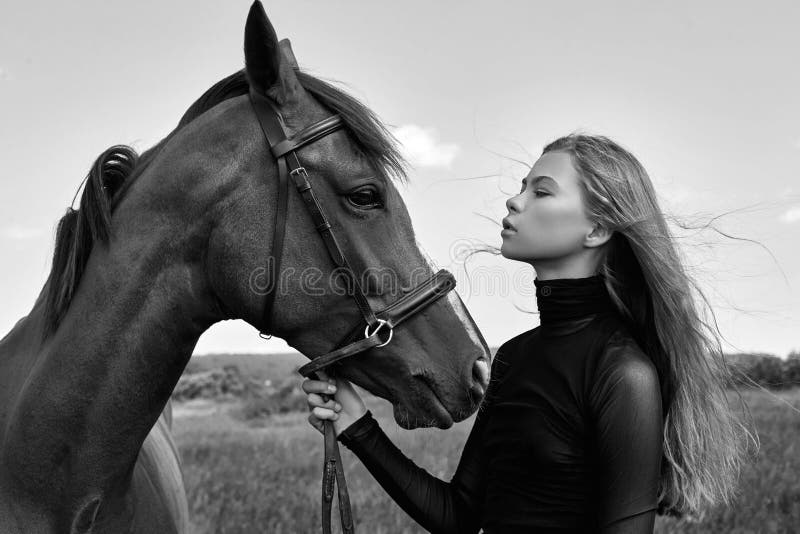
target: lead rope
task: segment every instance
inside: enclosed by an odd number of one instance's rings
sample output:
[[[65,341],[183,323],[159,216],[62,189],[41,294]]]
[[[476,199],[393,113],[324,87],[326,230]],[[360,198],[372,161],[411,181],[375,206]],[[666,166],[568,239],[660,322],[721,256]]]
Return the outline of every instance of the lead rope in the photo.
[[[354,534],[355,530],[351,512],[350,501],[333,421],[324,420],[324,452],[322,494],[322,534],[331,534],[332,505],[334,484],[337,488],[341,527],[344,534]],[[312,379],[321,380],[316,373],[312,373]],[[330,396],[322,395],[325,400],[329,400]]]

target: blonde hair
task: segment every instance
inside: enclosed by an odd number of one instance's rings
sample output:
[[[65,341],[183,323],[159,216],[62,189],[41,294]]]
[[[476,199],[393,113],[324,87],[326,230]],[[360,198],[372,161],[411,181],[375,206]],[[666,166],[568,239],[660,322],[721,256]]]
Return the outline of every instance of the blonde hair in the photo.
[[[632,332],[658,369],[664,412],[664,452],[659,493],[659,513],[700,518],[710,506],[720,503],[729,504],[735,495],[739,475],[747,454],[747,437],[757,441],[731,408],[725,390],[731,383],[731,369],[726,365],[713,313],[703,293],[687,273],[647,172],[632,154],[613,141],[603,136],[572,134],[548,143],[542,154],[557,151],[570,154],[574,166],[582,178],[584,202],[590,220],[614,231],[601,270],[605,277],[608,290],[621,314],[633,325]]]

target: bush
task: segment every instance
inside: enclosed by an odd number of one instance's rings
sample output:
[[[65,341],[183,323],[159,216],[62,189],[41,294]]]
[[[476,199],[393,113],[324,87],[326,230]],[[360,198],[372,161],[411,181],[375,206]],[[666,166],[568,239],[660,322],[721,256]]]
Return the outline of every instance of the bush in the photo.
[[[785,389],[800,385],[800,353],[792,352],[786,360],[773,355],[757,353],[739,353],[726,355],[726,359],[733,369],[733,383],[738,386],[753,386],[752,382],[764,387],[775,389]]]
[[[238,418],[248,421],[262,418],[272,415],[293,412],[303,412],[307,410],[306,396],[300,386],[300,381],[295,376],[284,379],[277,387],[266,386],[259,393],[246,396],[240,408],[235,414]]]
[[[785,367],[785,380],[792,383],[792,384],[800,386],[800,352],[793,351],[789,355],[787,359],[784,363]]]
[[[257,394],[263,387],[259,382],[242,377],[238,367],[234,365],[227,365],[223,367],[192,373],[184,373],[172,393],[172,398],[180,401],[200,398],[209,399],[229,399],[242,398],[248,395]]]

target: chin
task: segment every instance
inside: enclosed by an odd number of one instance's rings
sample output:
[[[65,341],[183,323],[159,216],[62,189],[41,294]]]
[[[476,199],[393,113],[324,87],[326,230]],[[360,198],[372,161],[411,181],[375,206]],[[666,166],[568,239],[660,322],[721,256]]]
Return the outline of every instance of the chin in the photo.
[[[453,425],[454,421],[448,412],[441,407],[440,409],[428,414],[412,414],[404,405],[393,404],[393,413],[396,423],[402,428],[406,430],[412,430],[418,428],[429,428],[433,427],[441,429],[448,429]]]
[[[525,261],[524,257],[514,253],[514,250],[509,250],[506,246],[501,246],[500,251],[501,255],[505,258],[511,260]]]

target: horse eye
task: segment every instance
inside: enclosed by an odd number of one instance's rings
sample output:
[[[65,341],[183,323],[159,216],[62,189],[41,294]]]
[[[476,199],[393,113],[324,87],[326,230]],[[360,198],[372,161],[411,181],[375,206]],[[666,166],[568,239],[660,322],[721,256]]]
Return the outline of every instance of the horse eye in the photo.
[[[361,189],[349,194],[348,199],[350,203],[359,208],[373,208],[381,206],[380,198],[377,191],[371,188],[364,188],[366,189]]]

